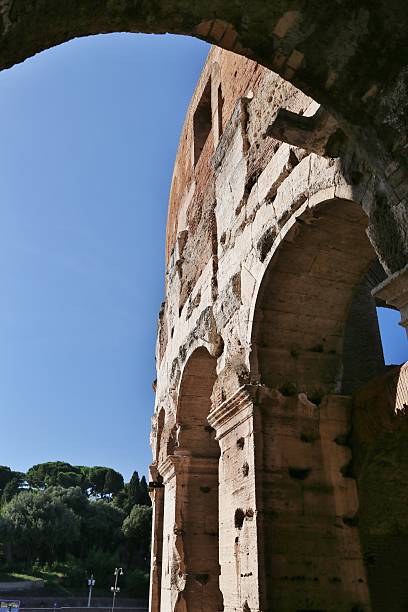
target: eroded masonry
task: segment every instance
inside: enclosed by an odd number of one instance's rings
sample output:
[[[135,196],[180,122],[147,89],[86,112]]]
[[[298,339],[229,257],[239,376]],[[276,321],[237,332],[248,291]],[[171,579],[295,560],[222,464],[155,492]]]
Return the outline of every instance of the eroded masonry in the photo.
[[[170,197],[167,233],[166,298],[159,315],[156,400],[152,434],[151,490],[154,507],[150,612],[313,612],[405,611],[408,599],[408,366],[385,367],[376,313],[376,305],[400,309],[402,324],[407,325],[408,284],[406,267],[392,275],[377,244],[382,225],[378,218],[375,237],[368,229],[368,212],[378,209],[378,183],[371,167],[325,109],[276,74],[247,59],[213,47],[194,94],[181,136]]]

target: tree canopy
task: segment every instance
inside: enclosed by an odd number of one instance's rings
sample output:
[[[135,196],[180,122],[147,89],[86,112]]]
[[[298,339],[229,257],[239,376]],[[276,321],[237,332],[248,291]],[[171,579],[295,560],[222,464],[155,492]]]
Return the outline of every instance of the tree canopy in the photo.
[[[148,568],[151,527],[151,509],[146,479],[135,471],[129,482],[125,483],[122,475],[112,468],[103,466],[74,466],[66,462],[56,461],[34,465],[25,473],[17,472],[6,466],[0,466],[0,554],[0,568],[5,561],[8,567],[29,568],[35,565],[63,563],[72,582],[83,582],[88,572],[92,571],[99,582],[107,583],[115,566],[119,564],[127,570],[129,592],[137,593],[141,583],[145,587]]]

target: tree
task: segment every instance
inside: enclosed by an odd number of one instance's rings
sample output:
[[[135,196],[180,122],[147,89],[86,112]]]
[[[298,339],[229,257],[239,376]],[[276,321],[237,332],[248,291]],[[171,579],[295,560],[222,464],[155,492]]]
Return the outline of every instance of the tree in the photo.
[[[80,520],[71,509],[54,496],[53,492],[23,491],[4,506],[2,510],[2,517],[3,521],[2,534],[5,543],[10,545],[13,557],[18,560],[32,562],[38,558],[43,561],[63,559],[79,539],[80,531]]]
[[[108,495],[114,495],[120,492],[124,487],[124,483],[123,476],[118,472],[112,469],[108,469],[106,473],[104,489],[104,493]]]
[[[121,529],[124,517],[124,513],[118,508],[112,504],[104,500],[90,502],[87,514],[84,518],[83,531],[84,542],[88,548],[93,547],[107,551],[113,551],[119,544],[122,538]]]
[[[87,496],[80,487],[76,487],[64,488],[59,486],[50,488],[47,491],[53,498],[60,501],[74,512],[78,517],[86,517],[89,510],[90,502]]]
[[[129,515],[134,505],[143,505],[150,506],[151,502],[148,490],[146,479],[143,475],[141,480],[137,471],[134,471],[130,480],[127,484],[124,485],[124,489],[117,494],[115,498],[115,503],[124,510],[125,514]]]
[[[141,505],[135,505],[130,514],[123,522],[122,530],[128,542],[129,558],[130,563],[134,562],[137,556],[141,562],[143,560],[146,562],[149,555],[151,536],[152,514],[152,508]]]
[[[52,484],[57,484],[62,487],[65,488],[79,487],[82,488],[83,484],[83,477],[81,474],[74,472],[58,472],[56,480],[57,482]]]
[[[134,471],[130,480],[126,488],[127,495],[129,502],[132,506],[140,503],[141,495],[140,482],[138,472]]]
[[[20,491],[22,485],[25,479],[25,475],[23,473],[11,470],[10,467],[4,466],[0,466],[0,494],[1,502],[3,503],[9,500]]]
[[[4,488],[1,498],[2,504],[6,503],[10,501],[21,491],[21,487],[23,481],[21,477],[15,477],[8,482]]]
[[[141,497],[140,504],[148,506],[151,506],[151,501],[145,476],[142,476],[141,480],[140,481],[140,485]]]
[[[73,466],[66,462],[57,461],[53,462],[48,462],[34,465],[28,470],[26,475],[28,484],[33,488],[43,489],[49,486],[54,486],[59,485],[64,486],[76,486],[81,478],[81,473],[80,468]],[[75,474],[80,478],[75,480],[75,485],[72,485],[72,475]],[[71,478],[66,475],[71,474]],[[65,477],[65,485],[63,483]]]
[[[124,488],[123,476],[118,472],[111,468],[100,466],[95,466],[90,468],[89,467],[88,476],[91,495],[101,497],[99,498],[111,497],[120,492]]]
[[[10,467],[4,466],[0,466],[0,490],[2,491],[8,483],[13,478],[14,474]]]

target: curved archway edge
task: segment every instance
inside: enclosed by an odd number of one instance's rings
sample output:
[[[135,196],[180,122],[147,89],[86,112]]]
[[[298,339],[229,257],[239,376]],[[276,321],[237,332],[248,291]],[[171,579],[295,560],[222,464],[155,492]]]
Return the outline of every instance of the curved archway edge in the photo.
[[[408,260],[408,249],[404,236],[408,222],[405,201],[408,183],[405,126],[408,120],[408,109],[405,98],[408,67],[405,55],[397,50],[408,47],[408,6],[401,1],[377,2],[365,7],[356,7],[354,3],[334,3],[328,12],[326,5],[318,0],[294,4],[288,0],[277,3],[267,3],[257,0],[250,3],[232,3],[221,0],[183,2],[179,0],[163,1],[119,0],[2,0],[0,16],[0,69],[8,68],[39,52],[77,37],[112,32],[172,33],[194,36],[253,59],[278,73],[323,105],[337,120],[343,130],[367,160],[375,173],[379,196],[370,214],[371,234],[380,246],[389,270],[394,272],[404,267]]]

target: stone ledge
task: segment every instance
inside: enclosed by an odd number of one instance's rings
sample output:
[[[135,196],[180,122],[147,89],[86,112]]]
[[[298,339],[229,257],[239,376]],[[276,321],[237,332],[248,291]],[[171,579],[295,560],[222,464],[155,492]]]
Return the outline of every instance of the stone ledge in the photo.
[[[401,320],[400,325],[405,328],[408,336],[408,263],[403,269],[391,275],[381,283],[372,291],[372,295],[377,298],[379,298],[388,304],[397,308],[401,314]]]

